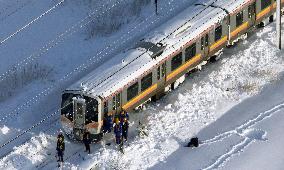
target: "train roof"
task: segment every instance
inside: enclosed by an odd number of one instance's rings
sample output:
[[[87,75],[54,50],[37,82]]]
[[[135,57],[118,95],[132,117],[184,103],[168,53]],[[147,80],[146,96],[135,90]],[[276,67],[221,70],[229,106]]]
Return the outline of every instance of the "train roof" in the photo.
[[[221,7],[225,9],[230,13],[234,13],[236,10],[237,9],[240,7],[253,1],[254,0],[216,0],[218,1],[213,4],[220,7]]]
[[[146,75],[149,70],[157,65],[169,56],[176,51],[181,49],[188,42],[195,38],[210,27],[221,21],[226,16],[226,12],[220,8],[208,7],[199,5],[195,6],[190,6],[182,12],[148,34],[145,38],[132,48],[117,55],[97,68],[89,74],[71,86],[66,90],[79,90],[93,96],[99,96],[103,98],[106,98],[118,92],[126,86],[129,86],[136,82],[139,77]],[[219,4],[224,1],[224,5],[229,5],[228,0],[218,0]],[[203,4],[204,2],[211,3],[216,0],[200,0]],[[239,2],[246,0],[237,0]],[[189,19],[191,22],[186,23]],[[164,37],[170,34],[167,38]],[[236,1],[230,1],[231,3]]]

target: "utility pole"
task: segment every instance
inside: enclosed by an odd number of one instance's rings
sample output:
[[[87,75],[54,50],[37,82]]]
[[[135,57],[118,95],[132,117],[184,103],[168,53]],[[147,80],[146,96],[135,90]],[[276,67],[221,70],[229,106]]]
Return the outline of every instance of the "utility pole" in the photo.
[[[276,11],[276,28],[277,36],[277,40],[276,42],[279,49],[281,50],[281,0],[277,0]]]
[[[158,0],[155,0],[156,13],[157,16],[158,14]]]

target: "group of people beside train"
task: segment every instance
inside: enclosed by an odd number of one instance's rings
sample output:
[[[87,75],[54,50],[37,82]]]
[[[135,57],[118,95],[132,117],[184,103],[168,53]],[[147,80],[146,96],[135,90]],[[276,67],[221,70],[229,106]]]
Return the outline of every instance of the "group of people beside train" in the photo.
[[[116,144],[120,145],[121,143],[122,145],[123,141],[127,141],[128,135],[128,131],[129,125],[128,120],[129,122],[129,116],[127,112],[123,111],[119,114],[114,115],[114,119],[112,115],[107,115],[104,117],[103,126],[103,133],[111,133],[112,129],[113,130]],[[56,148],[58,160],[58,162],[63,162],[63,157],[65,149],[64,135],[63,135],[62,131],[60,131],[57,137],[57,144]],[[86,130],[83,135],[83,142],[85,146],[85,152],[91,153],[90,152],[90,147],[91,141],[90,134],[91,133]]]
[[[116,144],[118,144],[118,145],[123,143],[123,141],[127,141],[128,136],[129,120],[129,115],[126,111],[122,111],[120,114],[116,114],[114,117],[114,119],[112,115],[105,115],[103,125],[103,133],[111,133],[112,129],[113,130],[115,138]]]

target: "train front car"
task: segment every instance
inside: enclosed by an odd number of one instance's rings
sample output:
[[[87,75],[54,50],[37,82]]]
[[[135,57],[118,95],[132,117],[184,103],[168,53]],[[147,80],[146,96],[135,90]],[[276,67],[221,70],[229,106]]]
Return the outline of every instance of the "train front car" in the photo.
[[[98,99],[83,94],[79,94],[75,92],[66,91],[62,94],[61,113],[61,119],[62,127],[68,137],[75,140],[82,141],[83,139],[83,135],[86,130],[90,132],[90,136],[93,142],[96,142],[100,140],[102,136],[101,130],[102,124],[102,120],[100,114],[99,104]]]

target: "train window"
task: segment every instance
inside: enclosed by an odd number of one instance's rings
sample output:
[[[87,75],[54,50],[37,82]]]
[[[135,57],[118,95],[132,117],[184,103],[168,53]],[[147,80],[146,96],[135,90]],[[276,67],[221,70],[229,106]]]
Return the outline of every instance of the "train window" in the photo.
[[[118,93],[116,97],[116,107],[119,108],[120,106],[120,93]]]
[[[115,96],[113,96],[112,105],[112,109],[115,110],[116,110],[116,100]]]
[[[84,96],[84,98],[86,102],[86,124],[93,122],[98,122],[98,104],[97,100],[90,97]]]
[[[243,11],[239,12],[236,16],[236,27],[240,27],[238,26],[242,25],[243,21]]]
[[[143,91],[150,87],[152,84],[152,73],[149,73],[149,74],[142,78],[141,81],[141,91]]]
[[[251,18],[252,18],[252,17],[255,13],[255,2],[253,3],[252,4],[248,6],[248,17]]]
[[[157,69],[157,80],[161,79],[160,78],[160,65]]]
[[[166,63],[163,63],[162,66],[162,77],[164,77],[166,73]]]
[[[201,50],[204,50],[204,37],[202,37],[201,40]]]
[[[208,34],[206,34],[205,39],[205,46],[207,47],[209,43],[209,39]]]
[[[61,111],[61,115],[65,115],[69,120],[73,121],[73,99],[72,99],[74,96],[74,94],[70,93],[64,93],[62,96]]]
[[[186,47],[185,54],[185,61],[187,61],[192,58],[196,55],[196,43],[193,43],[192,45],[187,48]]]
[[[182,53],[179,53],[179,54],[173,57],[171,61],[171,69],[172,71],[178,68],[182,63]]]
[[[128,101],[132,99],[133,98],[138,95],[138,82],[136,82],[136,83],[130,86],[127,90],[127,99]]]
[[[221,40],[222,34],[222,25],[219,25],[219,26],[215,28],[215,42],[219,40],[220,38]]]
[[[261,0],[261,10],[263,10],[269,6],[271,5],[271,0]]]
[[[104,112],[105,114],[108,113],[108,101],[105,101],[104,104]]]

